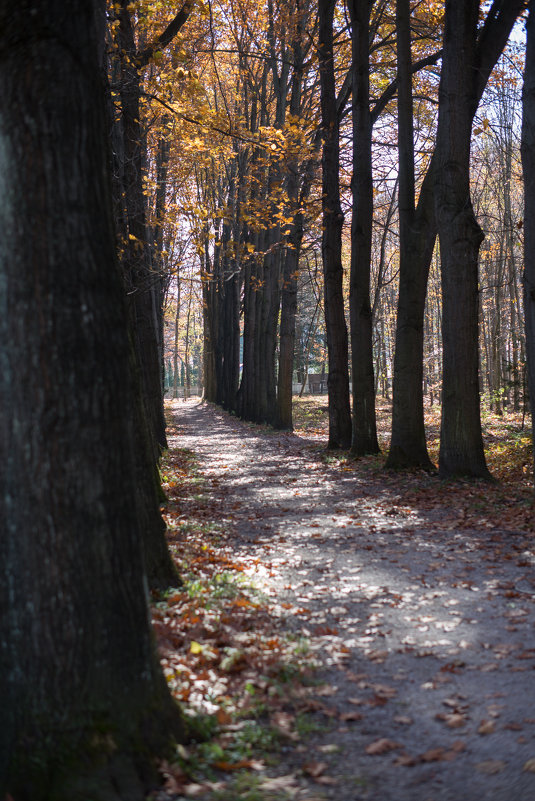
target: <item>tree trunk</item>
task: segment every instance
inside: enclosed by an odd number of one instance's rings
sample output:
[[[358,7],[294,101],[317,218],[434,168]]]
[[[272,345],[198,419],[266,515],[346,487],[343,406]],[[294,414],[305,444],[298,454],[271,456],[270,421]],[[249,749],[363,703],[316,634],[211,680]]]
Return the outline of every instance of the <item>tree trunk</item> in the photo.
[[[299,195],[299,158],[296,152],[288,159],[287,168],[286,190],[288,199],[289,213],[292,219],[286,239],[287,245],[285,249],[282,273],[280,332],[279,337],[280,348],[279,353],[277,393],[277,409],[276,426],[281,429],[291,430],[293,426],[292,409],[295,337],[299,265],[304,229],[302,212]],[[296,22],[295,35],[292,45],[293,58],[289,115],[296,121],[301,115],[304,56],[302,44],[303,30],[303,11],[298,0],[295,1]],[[302,195],[307,196],[310,184],[306,169],[304,179],[305,186]]]
[[[173,729],[180,735],[182,725],[156,661],[148,620],[140,525],[137,517],[131,373],[123,288],[117,262],[111,203],[104,79],[97,54],[104,41],[105,2],[64,2],[49,0],[33,15],[26,4],[1,1],[0,20],[4,44],[0,69],[0,140],[0,284],[2,363],[0,374],[0,517],[3,527],[0,556],[5,578],[0,584],[0,696],[3,702],[0,741],[0,792],[22,801],[143,800],[152,776],[150,757],[161,753]]]
[[[490,478],[485,460],[480,419],[478,340],[478,252],[484,236],[475,218],[470,197],[470,146],[473,110],[476,100],[475,73],[475,55],[479,0],[450,0],[446,5],[443,65],[439,93],[439,114],[437,134],[437,163],[435,173],[435,206],[440,246],[443,301],[443,394],[439,469],[441,476],[463,475]]]
[[[349,448],[351,444],[351,416],[349,392],[348,359],[348,339],[344,308],[341,244],[343,217],[340,201],[339,174],[339,126],[336,102],[333,44],[333,20],[335,0],[319,0],[319,40],[318,53],[320,69],[321,97],[321,119],[323,139],[322,160],[322,210],[323,218],[322,247],[325,300],[324,304],[329,370],[328,383],[329,433],[328,448]]]
[[[155,445],[159,449],[154,453],[157,459],[160,450],[166,447],[165,423],[160,375],[160,363],[158,345],[158,316],[155,312],[158,291],[152,268],[151,248],[148,239],[146,215],[146,201],[143,184],[143,136],[140,105],[141,90],[136,49],[128,0],[121,0],[119,35],[121,72],[120,88],[122,125],[124,141],[123,192],[127,223],[127,238],[123,245],[124,250],[123,261],[125,276],[128,280],[134,323],[134,333],[142,380],[144,402]]]
[[[367,0],[351,0],[348,4],[352,29],[352,62],[353,84],[352,100],[353,122],[353,170],[352,185],[353,207],[351,234],[350,314],[353,398],[352,427],[352,453],[360,456],[379,452],[376,427],[373,352],[373,325],[370,298],[370,280],[373,212],[372,139],[372,125],[370,111],[369,63],[370,18],[372,4]]]
[[[532,419],[535,419],[535,32],[534,3],[530,2],[529,20],[526,27],[527,33],[527,42],[523,94],[522,142],[521,147],[524,187],[524,297],[526,348],[528,371],[528,385]]]
[[[398,321],[394,362],[394,385],[391,442],[386,466],[390,468],[420,467],[430,470],[433,466],[428,456],[423,415],[423,314],[428,273],[435,237],[432,213],[430,218],[432,235],[419,239],[415,222],[415,188],[411,42],[409,0],[397,0],[396,7],[398,92],[399,211],[399,231],[400,285],[398,307]],[[411,262],[415,265],[420,280],[416,282],[411,274]],[[423,293],[413,292],[418,285],[423,288]],[[415,249],[416,240],[420,246]],[[432,197],[428,199],[432,207]],[[407,295],[412,299],[407,303]]]

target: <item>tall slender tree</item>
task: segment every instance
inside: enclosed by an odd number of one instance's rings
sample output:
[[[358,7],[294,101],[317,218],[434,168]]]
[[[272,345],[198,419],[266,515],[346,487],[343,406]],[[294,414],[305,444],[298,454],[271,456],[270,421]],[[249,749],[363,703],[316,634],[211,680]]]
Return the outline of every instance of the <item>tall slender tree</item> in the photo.
[[[535,419],[535,9],[534,1],[530,0],[528,21],[526,27],[527,35],[526,56],[524,77],[523,98],[522,141],[521,149],[524,185],[524,202],[525,206],[524,217],[524,298],[526,346],[528,369],[529,393],[532,415]]]
[[[370,20],[373,4],[370,0],[348,0],[352,31],[352,93],[353,165],[352,188],[353,207],[351,233],[350,314],[353,400],[352,419],[352,451],[356,456],[379,452],[376,427],[374,370],[373,361],[372,313],[370,297],[370,282],[373,216],[372,131],[372,122],[370,108]]]
[[[342,236],[343,216],[340,200],[339,159],[339,122],[336,99],[333,42],[333,24],[335,0],[318,0],[319,20],[319,37],[318,52],[321,92],[321,120],[323,144],[322,153],[322,212],[323,218],[322,247],[324,282],[324,304],[329,370],[328,380],[329,434],[328,444],[330,448],[349,448],[351,444],[351,419],[348,366],[348,339],[343,296]]]

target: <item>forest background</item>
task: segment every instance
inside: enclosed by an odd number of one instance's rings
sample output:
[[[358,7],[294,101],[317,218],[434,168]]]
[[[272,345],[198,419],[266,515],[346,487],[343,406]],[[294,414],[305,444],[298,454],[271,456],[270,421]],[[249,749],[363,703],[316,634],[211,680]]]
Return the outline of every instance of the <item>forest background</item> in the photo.
[[[473,206],[473,222],[484,234],[478,259],[479,273],[460,267],[460,275],[471,275],[464,316],[470,324],[454,323],[460,342],[449,346],[453,335],[444,327],[440,251],[436,237],[437,128],[440,114],[439,89],[444,31],[443,2],[319,4],[308,2],[255,4],[241,1],[184,5],[181,31],[142,65],[138,59],[146,41],[155,41],[177,12],[166,3],[117,4],[110,24],[110,56],[116,113],[124,124],[126,60],[132,63],[139,91],[140,129],[131,133],[141,149],[138,168],[142,173],[147,225],[136,232],[126,221],[122,233],[125,248],[152,251],[144,286],[153,297],[164,390],[175,396],[202,385],[205,397],[246,419],[292,428],[292,391],[300,391],[309,372],[323,375],[329,386],[329,446],[349,446],[356,455],[378,451],[374,398],[394,399],[392,439],[388,461],[391,466],[429,467],[422,409],[440,402],[443,380],[471,370],[470,389],[449,386],[466,431],[443,424],[441,473],[488,476],[480,441],[479,403],[499,415],[505,410],[528,414],[528,400],[522,281],[524,200],[520,148],[525,44],[522,17],[525,3],[473,8],[468,25],[474,63],[461,67],[469,118],[470,189],[465,201]],[[458,127],[452,109],[442,102],[443,130]],[[461,310],[461,283],[454,278],[451,305]],[[488,76],[472,85],[466,76],[476,72],[478,59]],[[360,35],[370,47],[357,46]]]
[[[206,397],[244,419],[292,428],[294,370],[301,382],[312,367],[328,375],[328,446],[360,455],[377,453],[376,396],[392,397],[392,436],[386,465],[430,469],[423,410],[441,394],[439,473],[489,479],[481,428],[481,395],[499,416],[507,407],[527,417],[526,398],[535,398],[533,349],[535,345],[535,44],[528,21],[521,124],[519,106],[522,46],[509,41],[528,4],[522,0],[424,2],[361,0],[253,4],[248,2],[118,3],[48,0],[42,16],[31,4],[0,1],[0,197],[1,358],[0,385],[0,516],[6,531],[0,542],[4,579],[0,583],[0,676],[4,726],[0,735],[0,795],[20,799],[141,798],[154,779],[153,757],[189,737],[185,719],[172,701],[157,659],[147,613],[147,588],[157,595],[181,583],[166,541],[159,459],[167,442],[162,400],[166,377],[176,390],[181,357],[186,387],[198,369]],[[171,351],[164,345],[171,325]]]

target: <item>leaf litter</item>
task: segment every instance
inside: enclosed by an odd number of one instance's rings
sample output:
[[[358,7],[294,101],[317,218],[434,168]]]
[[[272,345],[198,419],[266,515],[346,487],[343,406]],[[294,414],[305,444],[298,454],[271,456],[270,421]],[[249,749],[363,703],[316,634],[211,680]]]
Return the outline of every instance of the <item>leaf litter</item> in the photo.
[[[533,504],[523,484],[509,479],[499,487],[461,481],[444,484],[431,475],[385,473],[377,457],[355,461],[325,454],[315,437],[275,433],[234,419],[212,406],[192,401],[173,404],[169,454],[163,475],[171,546],[186,582],[166,599],[155,599],[155,619],[164,668],[171,689],[193,720],[205,715],[208,740],[186,748],[173,783],[158,798],[198,797],[216,800],[257,798],[404,801],[435,796],[445,801],[480,795],[489,801],[535,798],[535,720],[525,715],[533,703],[531,672],[535,669]]]

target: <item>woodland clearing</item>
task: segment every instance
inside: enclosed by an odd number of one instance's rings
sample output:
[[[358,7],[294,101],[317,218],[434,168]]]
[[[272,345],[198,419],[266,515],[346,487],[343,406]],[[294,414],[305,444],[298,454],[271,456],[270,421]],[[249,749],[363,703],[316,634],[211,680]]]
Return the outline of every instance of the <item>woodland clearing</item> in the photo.
[[[154,618],[165,672],[172,691],[194,718],[199,742],[180,750],[176,763],[161,765],[167,784],[154,798],[265,801],[336,799],[340,801],[531,801],[535,796],[535,628],[535,553],[533,496],[523,462],[529,463],[528,435],[513,418],[485,418],[489,465],[500,482],[442,481],[429,474],[384,471],[382,456],[353,460],[343,454],[325,451],[325,398],[303,400],[297,410],[296,433],[288,434],[243,422],[200,400],[169,402],[169,450],[163,474],[171,547],[185,580],[184,586],[155,601]]]

